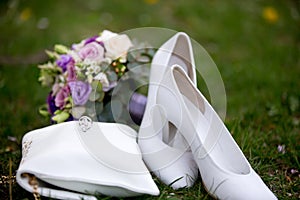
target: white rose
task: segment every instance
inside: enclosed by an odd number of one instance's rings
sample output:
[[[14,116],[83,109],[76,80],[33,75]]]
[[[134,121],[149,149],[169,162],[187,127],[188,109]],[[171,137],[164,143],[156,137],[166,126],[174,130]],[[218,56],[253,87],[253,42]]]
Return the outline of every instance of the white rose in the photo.
[[[101,42],[108,40],[113,37],[117,36],[119,34],[115,33],[111,32],[112,31],[105,30],[101,33],[100,37],[97,38],[96,41]]]
[[[110,58],[114,60],[114,59],[121,58],[121,59],[126,61],[126,57],[128,49],[133,46],[132,42],[131,41],[127,35],[123,34],[121,35],[117,35],[108,39],[103,41],[104,42],[104,46],[106,50],[105,56]]]

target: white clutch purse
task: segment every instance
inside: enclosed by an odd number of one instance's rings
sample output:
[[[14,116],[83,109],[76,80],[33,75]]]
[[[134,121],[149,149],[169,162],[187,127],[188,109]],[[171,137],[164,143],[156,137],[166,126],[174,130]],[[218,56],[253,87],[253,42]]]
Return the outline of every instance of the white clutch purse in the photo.
[[[16,176],[18,184],[30,192],[39,195],[60,199],[96,199],[93,195],[99,194],[118,197],[126,197],[135,196],[143,194],[158,195],[159,191],[143,161],[139,148],[136,142],[137,133],[132,129],[125,125],[113,123],[85,122],[80,126],[78,120],[50,126],[29,132],[23,137],[22,146],[22,159]]]

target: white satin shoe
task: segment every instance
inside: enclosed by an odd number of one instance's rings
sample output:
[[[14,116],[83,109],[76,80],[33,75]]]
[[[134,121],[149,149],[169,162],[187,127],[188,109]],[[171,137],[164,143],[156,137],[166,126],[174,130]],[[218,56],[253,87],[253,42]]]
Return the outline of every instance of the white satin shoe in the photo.
[[[94,122],[89,124],[85,122],[84,126],[78,126],[78,121],[73,121],[50,126],[29,132],[23,137],[22,146],[22,150],[23,157],[16,175],[18,184],[28,191],[38,193],[43,196],[60,199],[80,199],[97,200],[92,194],[100,194],[118,197],[126,197],[135,196],[143,194],[158,195],[159,191],[144,163],[143,164],[141,153],[136,142],[137,133],[128,126],[120,124]],[[32,185],[32,177],[37,181],[38,187]]]
[[[166,73],[157,91],[156,98],[159,109],[156,112],[158,116],[161,112],[161,117],[173,123],[180,131],[191,146],[191,149],[200,171],[203,182],[208,192],[217,199],[244,200],[255,200],[259,199],[270,200],[277,199],[273,193],[268,188],[252,168],[220,118],[208,102],[181,68],[177,66],[173,66]],[[159,118],[153,118],[154,121]]]
[[[186,141],[174,126],[163,119],[157,120],[155,124],[152,123],[152,119],[160,116],[155,113],[156,108],[156,95],[159,84],[165,75],[166,70],[175,64],[180,65],[192,80],[193,84],[196,84],[196,76],[193,52],[190,39],[188,35],[182,32],[178,32],[160,47],[156,53],[152,61],[151,66],[147,103],[142,122],[139,130],[138,139],[138,143],[142,152],[144,161],[150,170],[164,183],[171,186],[175,189],[192,186],[198,176],[198,169],[188,145]]]

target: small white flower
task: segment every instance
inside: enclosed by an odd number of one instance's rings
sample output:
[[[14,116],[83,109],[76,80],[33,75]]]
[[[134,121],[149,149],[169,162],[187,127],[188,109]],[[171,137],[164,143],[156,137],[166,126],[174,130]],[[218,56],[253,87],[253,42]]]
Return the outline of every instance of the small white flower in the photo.
[[[94,65],[93,68],[93,73],[96,74],[100,73],[101,69],[100,66]]]
[[[100,66],[93,64],[89,66],[88,65],[86,75],[91,74],[98,74],[101,70]]]
[[[65,82],[65,77],[62,75],[58,75],[58,80],[63,83]]]
[[[107,77],[105,73],[101,72],[93,78],[96,80],[99,80],[101,83],[103,87],[109,87],[109,82]]]
[[[87,77],[88,82],[91,83],[92,83],[93,79],[93,76],[90,74],[88,74]]]
[[[277,148],[278,152],[284,154],[286,152],[285,149],[285,145],[278,145]]]
[[[105,58],[104,59],[102,63],[105,65],[110,65],[110,64],[112,61],[113,60],[107,57]]]
[[[89,59],[85,60],[82,62],[85,66],[97,65],[96,64],[96,62],[91,60],[87,60]]]

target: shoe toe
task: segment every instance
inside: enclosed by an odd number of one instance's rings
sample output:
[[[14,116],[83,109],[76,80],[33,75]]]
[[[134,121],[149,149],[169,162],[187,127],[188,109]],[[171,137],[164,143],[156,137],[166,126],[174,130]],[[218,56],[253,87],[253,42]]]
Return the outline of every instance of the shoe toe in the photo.
[[[246,175],[239,176],[234,178],[229,178],[225,181],[222,182],[215,190],[216,195],[219,199],[244,200],[277,200],[277,198],[270,190],[261,179],[253,170],[250,174]]]
[[[188,151],[183,154],[179,159],[167,166],[159,170],[155,171],[154,172],[157,177],[163,182],[167,185],[169,185],[174,189],[176,190],[181,188],[190,187],[194,184],[198,177],[198,169],[197,165],[194,160],[193,157],[192,153]]]

